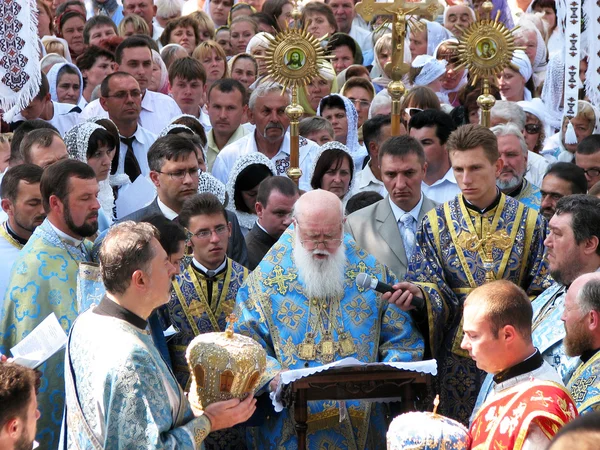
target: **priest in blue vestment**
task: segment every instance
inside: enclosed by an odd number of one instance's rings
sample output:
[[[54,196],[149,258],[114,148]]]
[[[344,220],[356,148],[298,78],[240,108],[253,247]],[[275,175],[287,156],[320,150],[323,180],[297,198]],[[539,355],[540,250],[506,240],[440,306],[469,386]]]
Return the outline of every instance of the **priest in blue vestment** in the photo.
[[[552,284],[543,246],[547,226],[545,220],[534,210],[500,192],[495,183],[502,171],[503,161],[499,156],[497,139],[491,131],[479,125],[465,125],[453,132],[447,143],[451,162],[461,193],[454,199],[439,206],[427,214],[417,231],[417,248],[409,264],[407,279],[413,283],[401,283],[398,287],[407,291],[397,304],[405,310],[410,304],[413,297],[424,297],[427,310],[419,322],[426,325],[429,350],[438,363],[437,391],[440,395],[440,413],[467,424],[474,406],[476,398],[485,375],[460,346],[463,337],[462,322],[462,308],[467,295],[475,288],[493,280],[502,279],[509,280],[520,286],[533,298]]]
[[[356,244],[349,235],[343,233],[343,210],[341,202],[335,194],[320,189],[302,195],[294,208],[294,223],[271,249],[238,292],[236,301],[237,331],[253,338],[263,346],[267,353],[267,373],[263,380],[271,382],[263,388],[273,390],[277,384],[279,373],[286,370],[318,366],[347,357],[353,357],[364,362],[421,360],[423,356],[424,343],[409,314],[381,298],[375,291],[358,288],[354,280],[359,272],[367,272],[384,283],[393,284],[397,281],[388,269]],[[346,401],[347,414],[340,416],[340,405],[334,401],[309,402],[307,445],[308,449],[380,449],[385,447],[386,424],[381,404]],[[296,448],[297,444],[296,432],[289,410],[267,416],[264,423],[248,431],[248,446],[258,449]],[[391,298],[400,296],[400,291]]]

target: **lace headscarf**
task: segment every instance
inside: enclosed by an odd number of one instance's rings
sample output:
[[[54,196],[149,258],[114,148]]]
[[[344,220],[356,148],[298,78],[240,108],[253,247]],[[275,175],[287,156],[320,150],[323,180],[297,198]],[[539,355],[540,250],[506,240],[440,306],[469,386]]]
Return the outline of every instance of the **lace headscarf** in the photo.
[[[412,61],[411,66],[414,68],[421,68],[421,72],[415,77],[414,86],[426,86],[439,78],[445,74],[447,64],[447,60],[437,60],[434,56],[426,55],[419,55]]]
[[[82,75],[78,67],[73,64],[66,62],[68,63],[60,63],[54,64],[47,74],[47,78],[51,95],[51,99],[56,102],[60,102],[57,95],[58,75],[60,71],[64,66],[68,66],[75,70],[79,78],[80,82],[79,96],[75,105],[79,103],[83,94],[83,80]]]
[[[362,165],[365,157],[367,156],[367,152],[365,148],[361,146],[358,140],[358,115],[354,104],[347,98],[339,94],[332,94],[322,99],[317,112],[317,116],[322,116],[321,107],[323,100],[332,96],[338,96],[344,103],[348,128],[346,140],[346,146],[354,162],[355,170],[359,170],[362,169]]]
[[[227,206],[227,193],[226,186],[220,180],[216,179],[213,175],[208,172],[202,172],[199,177],[198,192],[199,194],[204,193],[210,193],[216,196],[219,200],[223,206]]]
[[[433,22],[425,20],[420,21],[427,26],[427,55],[431,56],[435,55],[435,51],[439,44],[443,41],[449,39],[453,37],[452,33],[440,24],[437,22]]]
[[[158,137],[159,138],[161,138],[167,136],[171,130],[178,129],[183,130],[193,135],[194,133],[192,129],[184,125],[180,124],[170,124],[163,128]]]
[[[100,130],[109,131],[97,123],[87,121],[76,125],[65,133],[64,140],[70,158],[83,162],[87,164],[88,160],[87,155],[90,138],[95,131]],[[114,195],[109,180],[107,179],[99,182],[99,189],[98,200],[107,218],[112,221],[113,217],[114,199]]]
[[[565,68],[563,56],[563,51],[552,53],[549,60],[545,80],[542,91],[541,98],[547,109],[547,123],[555,130],[560,130],[562,125],[563,109],[563,96],[564,86]]]
[[[314,159],[312,165],[310,173],[309,180],[312,180],[316,168],[319,160],[323,154],[325,152],[329,150],[341,150],[348,154],[352,159],[352,155],[349,150],[348,147],[341,143],[336,141],[331,141],[326,143],[320,147],[319,152]],[[355,181],[357,173],[356,167],[354,168],[352,177],[351,178],[348,189],[343,198],[342,201],[344,205],[352,195],[354,188]]]
[[[273,176],[277,175],[277,171],[272,161],[262,153],[258,152],[253,152],[243,156],[237,160],[230,172],[228,181],[226,185],[228,200],[227,209],[235,213],[237,217],[241,227],[250,230],[253,226],[257,219],[257,215],[237,210],[235,203],[235,189],[238,182],[239,175],[249,166],[257,164],[266,166]]]
[[[521,34],[525,31],[533,31],[536,36],[537,46],[536,53],[532,67],[534,76],[536,73],[540,73],[540,78],[546,73],[548,53],[546,43],[539,29],[529,20],[526,18],[519,22],[519,28],[516,32],[516,34]]]

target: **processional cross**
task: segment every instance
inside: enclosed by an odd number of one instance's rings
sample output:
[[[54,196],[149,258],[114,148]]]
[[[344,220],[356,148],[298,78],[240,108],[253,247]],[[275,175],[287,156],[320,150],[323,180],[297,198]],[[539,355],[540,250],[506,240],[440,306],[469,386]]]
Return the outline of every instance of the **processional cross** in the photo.
[[[442,8],[438,0],[426,0],[419,2],[410,2],[406,0],[396,0],[392,2],[376,2],[376,0],[363,0],[354,7],[358,13],[366,22],[370,22],[376,15],[393,15],[392,30],[392,61],[388,63],[384,69],[391,74],[392,81],[388,84],[388,91],[392,99],[392,136],[400,136],[400,102],[405,90],[402,78],[409,71],[410,65],[404,62],[404,49],[407,27],[410,18],[418,17],[433,20],[441,13]]]

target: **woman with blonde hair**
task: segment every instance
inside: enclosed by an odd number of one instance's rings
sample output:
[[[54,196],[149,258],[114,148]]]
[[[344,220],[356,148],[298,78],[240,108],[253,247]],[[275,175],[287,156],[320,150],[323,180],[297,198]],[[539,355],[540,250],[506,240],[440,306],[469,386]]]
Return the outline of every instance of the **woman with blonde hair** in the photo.
[[[213,83],[217,80],[228,77],[227,60],[224,50],[218,43],[213,40],[208,40],[199,44],[194,51],[192,57],[202,63],[206,71],[207,78],[206,85],[206,92],[208,92]]]
[[[197,43],[203,42],[209,40],[214,40],[216,32],[214,23],[207,13],[203,11],[196,11],[188,16],[195,19],[198,23],[199,35],[199,39]]]
[[[136,14],[129,14],[123,18],[118,27],[118,35],[125,38],[133,35],[138,34],[150,36],[150,30],[148,25],[142,17]]]
[[[386,64],[392,60],[392,34],[385,34],[376,41],[374,48],[375,56],[370,74],[373,84],[377,91],[387,87],[391,79],[390,75],[385,69]]]

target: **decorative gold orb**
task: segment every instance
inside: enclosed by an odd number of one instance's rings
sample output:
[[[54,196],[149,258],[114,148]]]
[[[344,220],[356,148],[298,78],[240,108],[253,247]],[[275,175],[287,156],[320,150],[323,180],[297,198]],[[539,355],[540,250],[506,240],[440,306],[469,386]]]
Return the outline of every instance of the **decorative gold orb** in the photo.
[[[404,84],[400,81],[394,81],[390,82],[387,88],[389,93],[392,98],[397,98],[401,97],[404,93],[405,92],[405,88]]]
[[[289,120],[297,120],[301,119],[304,113],[304,110],[302,106],[298,104],[291,104],[286,107],[285,111],[286,115],[291,119]]]
[[[302,174],[302,170],[298,167],[291,167],[287,169],[286,173],[289,178],[295,181],[299,180],[301,178]]]
[[[491,110],[491,109],[495,104],[496,100],[494,96],[489,94],[481,94],[477,99],[477,103],[482,110]]]

